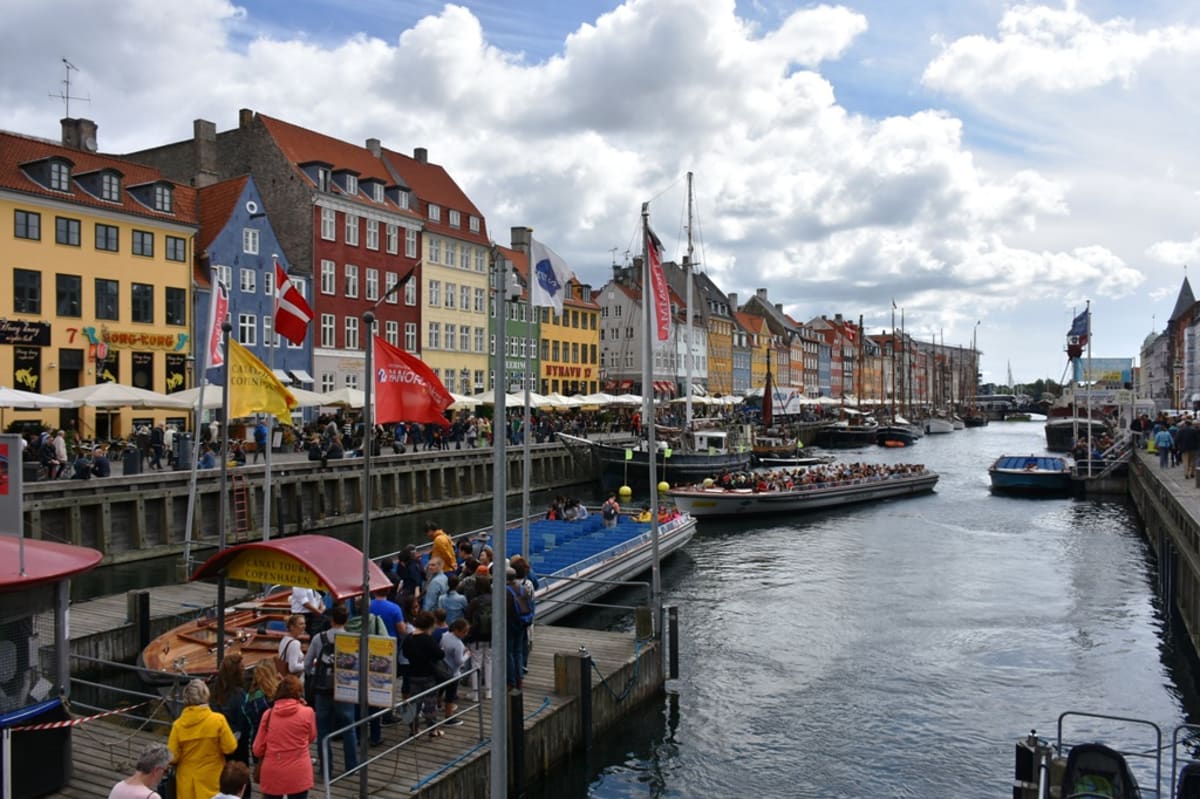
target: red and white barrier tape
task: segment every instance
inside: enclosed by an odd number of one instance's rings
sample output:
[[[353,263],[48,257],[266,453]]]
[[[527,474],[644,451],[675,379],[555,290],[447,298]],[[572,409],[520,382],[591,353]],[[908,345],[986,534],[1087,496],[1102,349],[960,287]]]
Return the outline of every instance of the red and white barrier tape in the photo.
[[[134,710],[150,703],[149,699],[148,701],[131,706],[117,709],[90,716],[77,718],[61,721],[30,725],[11,727],[11,731],[40,731],[65,728],[79,725],[83,723],[109,716],[127,712]]]

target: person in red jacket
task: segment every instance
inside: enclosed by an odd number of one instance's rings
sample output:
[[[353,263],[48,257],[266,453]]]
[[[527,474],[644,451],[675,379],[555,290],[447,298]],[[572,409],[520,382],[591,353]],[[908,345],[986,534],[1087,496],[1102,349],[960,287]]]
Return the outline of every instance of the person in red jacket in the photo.
[[[261,762],[260,789],[265,799],[304,796],[315,783],[309,746],[318,738],[314,711],[302,701],[303,689],[300,680],[292,674],[280,680],[273,707],[264,713],[254,740],[252,751],[256,759]]]

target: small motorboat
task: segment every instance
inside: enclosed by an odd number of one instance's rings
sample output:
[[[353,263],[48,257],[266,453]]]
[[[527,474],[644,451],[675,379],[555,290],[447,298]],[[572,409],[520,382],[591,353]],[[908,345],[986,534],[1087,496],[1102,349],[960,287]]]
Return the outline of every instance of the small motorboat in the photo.
[[[993,491],[1002,492],[1065,496],[1073,493],[1072,468],[1065,456],[1031,455],[1025,456],[1001,455],[988,470]]]

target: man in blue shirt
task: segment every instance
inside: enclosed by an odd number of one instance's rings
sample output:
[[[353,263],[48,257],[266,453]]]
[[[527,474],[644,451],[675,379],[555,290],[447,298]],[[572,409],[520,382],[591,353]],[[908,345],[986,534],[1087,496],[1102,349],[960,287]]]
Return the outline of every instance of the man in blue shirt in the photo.
[[[425,591],[422,596],[422,610],[432,613],[437,607],[442,596],[447,593],[448,587],[447,577],[443,572],[441,559],[437,557],[431,557],[428,564]]]

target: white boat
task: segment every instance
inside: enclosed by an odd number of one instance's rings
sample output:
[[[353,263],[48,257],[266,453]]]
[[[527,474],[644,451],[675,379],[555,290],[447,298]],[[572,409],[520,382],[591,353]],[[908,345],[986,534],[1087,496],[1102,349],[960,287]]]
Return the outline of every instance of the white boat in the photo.
[[[868,501],[915,495],[932,491],[939,478],[938,474],[922,467],[911,467],[912,471],[900,472],[882,476],[871,476],[811,483],[801,482],[790,488],[775,490],[758,490],[752,487],[726,488],[714,485],[702,485],[671,489],[668,493],[679,509],[695,517],[759,514],[812,510]]]
[[[955,429],[952,421],[943,417],[937,416],[932,416],[924,419],[924,429],[927,434],[945,434],[952,433]]]

